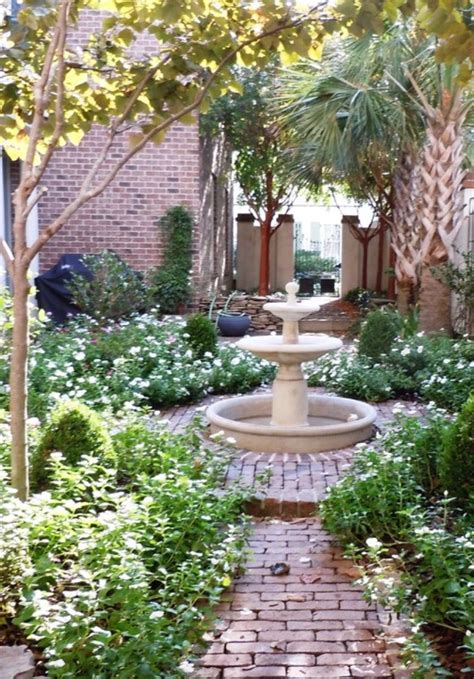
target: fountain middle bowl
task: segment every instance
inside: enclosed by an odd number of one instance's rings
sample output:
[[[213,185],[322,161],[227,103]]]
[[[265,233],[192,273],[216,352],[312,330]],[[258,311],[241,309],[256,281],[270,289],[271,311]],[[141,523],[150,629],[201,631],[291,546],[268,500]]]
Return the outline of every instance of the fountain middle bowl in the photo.
[[[297,343],[292,344],[283,342],[282,336],[274,335],[251,337],[246,337],[236,343],[240,349],[246,350],[264,359],[281,364],[302,363],[314,360],[327,352],[334,351],[342,347],[342,343],[340,339],[321,334],[322,335],[300,335]]]

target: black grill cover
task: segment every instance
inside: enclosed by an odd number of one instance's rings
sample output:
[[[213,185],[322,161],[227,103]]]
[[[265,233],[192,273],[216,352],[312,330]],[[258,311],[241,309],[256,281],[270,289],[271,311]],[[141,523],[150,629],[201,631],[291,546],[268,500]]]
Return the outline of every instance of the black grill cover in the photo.
[[[52,316],[55,323],[63,323],[67,320],[68,316],[77,314],[80,310],[72,301],[71,295],[67,287],[67,281],[70,281],[72,272],[85,276],[89,281],[93,277],[91,272],[85,265],[81,254],[66,254],[61,256],[56,265],[51,269],[35,278],[36,294],[36,299],[39,307]]]

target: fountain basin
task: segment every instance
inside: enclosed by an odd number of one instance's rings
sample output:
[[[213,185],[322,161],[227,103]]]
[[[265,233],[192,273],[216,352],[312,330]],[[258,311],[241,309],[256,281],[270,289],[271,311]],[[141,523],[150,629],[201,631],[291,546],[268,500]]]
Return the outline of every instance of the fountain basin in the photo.
[[[237,447],[257,452],[284,453],[313,453],[339,449],[351,446],[370,437],[372,433],[376,412],[372,406],[356,400],[330,396],[310,395],[308,399],[308,424],[295,426],[270,424],[272,409],[272,394],[237,397],[217,402],[208,407],[207,414],[212,433],[223,431],[225,436],[235,438]]]
[[[299,364],[314,360],[327,352],[334,351],[342,347],[342,343],[340,339],[321,334],[322,335],[299,335],[297,343],[286,343],[282,341],[282,337],[276,335],[268,336],[246,337],[236,343],[240,349],[247,350],[263,359],[281,364]]]

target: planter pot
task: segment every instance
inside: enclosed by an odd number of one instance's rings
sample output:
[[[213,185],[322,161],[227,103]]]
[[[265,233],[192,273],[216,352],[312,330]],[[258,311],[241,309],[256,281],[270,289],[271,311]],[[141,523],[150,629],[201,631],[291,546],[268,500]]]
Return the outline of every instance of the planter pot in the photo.
[[[250,316],[244,313],[232,312],[218,312],[217,317],[217,326],[223,336],[232,337],[240,337],[244,336],[250,326],[251,320]]]

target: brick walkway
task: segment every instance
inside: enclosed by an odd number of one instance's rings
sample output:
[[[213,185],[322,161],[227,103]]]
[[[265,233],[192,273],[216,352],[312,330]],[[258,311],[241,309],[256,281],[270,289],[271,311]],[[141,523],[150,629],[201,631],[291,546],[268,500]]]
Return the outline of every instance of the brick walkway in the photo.
[[[252,485],[257,474],[271,467],[272,475],[263,492],[255,497],[248,509],[254,518],[249,544],[250,553],[243,574],[236,578],[217,609],[218,621],[213,632],[206,637],[210,644],[192,677],[196,679],[292,678],[377,677],[407,678],[411,673],[398,669],[398,647],[394,639],[404,633],[396,616],[364,600],[361,589],[353,584],[358,574],[351,561],[343,558],[335,540],[324,531],[316,514],[317,504],[349,465],[355,450],[351,449],[309,455],[269,454],[238,451],[232,459],[227,475],[227,484],[239,480]],[[179,430],[192,419],[196,408],[177,408],[167,413],[171,428]],[[377,427],[382,430],[386,422],[393,418],[394,401],[377,406]],[[290,569],[287,575],[272,575],[270,567],[279,562],[287,563]],[[404,403],[403,411],[416,413],[420,411],[415,405]]]

